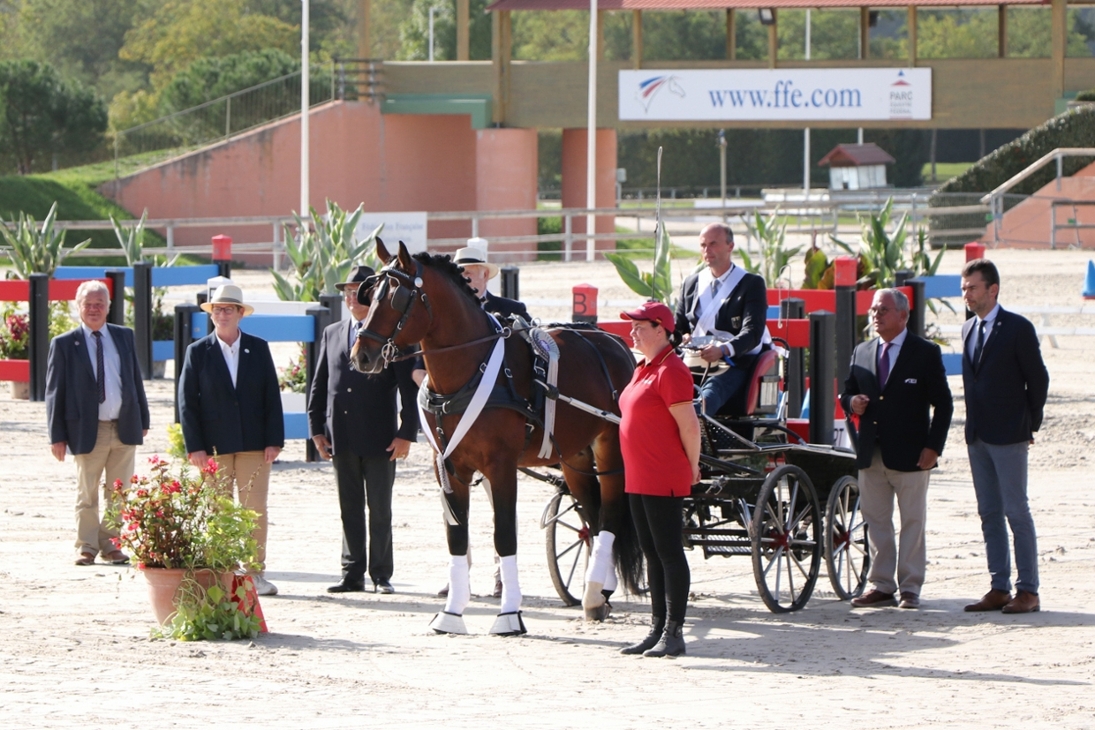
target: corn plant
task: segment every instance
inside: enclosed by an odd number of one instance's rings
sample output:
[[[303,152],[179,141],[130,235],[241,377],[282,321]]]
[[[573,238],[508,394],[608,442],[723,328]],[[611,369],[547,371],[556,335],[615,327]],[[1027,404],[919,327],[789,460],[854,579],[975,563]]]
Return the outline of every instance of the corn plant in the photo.
[[[759,257],[755,263],[745,249],[739,249],[743,266],[748,272],[761,275],[769,288],[774,288],[778,286],[781,274],[790,264],[791,259],[801,251],[801,247],[785,248],[786,218],[779,219],[778,210],[763,218],[758,210],[754,212],[754,221],[746,221],[751,235],[758,239]]]
[[[92,240],[88,239],[68,249],[64,248],[65,230],[56,227],[57,204],[55,201],[39,228],[33,217],[23,212],[9,223],[0,218],[0,239],[3,243],[14,270],[8,274],[9,278],[27,279],[32,273],[43,273],[51,276],[66,257],[88,246]]]
[[[891,196],[878,214],[871,214],[865,219],[861,217],[862,235],[858,250],[853,250],[852,246],[830,235],[832,242],[848,253],[859,256],[865,267],[865,276],[877,288],[891,287],[895,285],[897,271],[910,270],[916,275],[934,275],[940,264],[945,250],[940,251],[934,262],[928,252],[927,235],[923,229],[918,230],[916,250],[910,250],[908,244],[908,214],[902,214],[893,222],[893,199]]]
[[[312,208],[307,222],[295,213],[295,233],[290,225],[285,226],[286,253],[293,267],[288,277],[272,270],[275,290],[281,300],[288,301],[318,301],[321,294],[336,292],[335,285],[346,280],[353,266],[363,264],[378,268],[379,264],[373,245],[383,226],[379,226],[362,241],[356,240],[355,231],[363,212],[361,204],[354,212],[349,214],[332,201],[327,200],[328,213],[325,217]]]
[[[623,254],[617,253],[606,253],[605,257],[614,265],[622,281],[633,291],[645,298],[664,303],[672,309],[675,305],[671,274],[670,250],[671,246],[670,238],[663,225],[659,222],[655,237],[655,250],[652,272],[640,271],[635,261]]]

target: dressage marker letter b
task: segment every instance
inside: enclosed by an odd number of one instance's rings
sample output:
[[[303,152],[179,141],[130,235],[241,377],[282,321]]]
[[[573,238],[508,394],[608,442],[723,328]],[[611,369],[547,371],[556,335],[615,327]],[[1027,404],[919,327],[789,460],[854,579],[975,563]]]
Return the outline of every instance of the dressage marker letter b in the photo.
[[[572,292],[572,313],[573,321],[595,323],[597,322],[597,297],[598,291],[596,287],[586,284],[580,284],[573,287]]]

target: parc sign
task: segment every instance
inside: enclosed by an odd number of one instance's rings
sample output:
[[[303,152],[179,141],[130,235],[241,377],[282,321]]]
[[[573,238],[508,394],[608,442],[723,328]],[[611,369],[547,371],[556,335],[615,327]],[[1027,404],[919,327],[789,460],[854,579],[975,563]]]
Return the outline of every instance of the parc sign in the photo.
[[[625,121],[803,121],[931,120],[931,68],[827,68],[823,69],[705,70],[620,70],[619,75],[619,120]]]

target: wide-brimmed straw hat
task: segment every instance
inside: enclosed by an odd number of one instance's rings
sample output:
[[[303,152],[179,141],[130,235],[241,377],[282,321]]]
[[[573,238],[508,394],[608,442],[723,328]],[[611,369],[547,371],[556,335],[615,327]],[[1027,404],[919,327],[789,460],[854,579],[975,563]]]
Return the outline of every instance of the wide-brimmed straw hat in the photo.
[[[673,314],[669,307],[662,303],[654,301],[647,301],[637,309],[620,313],[621,318],[627,320],[640,320],[653,322],[659,324],[669,333],[673,333],[675,329],[675,322]]]
[[[210,300],[200,305],[202,310],[208,313],[212,314],[212,307],[216,304],[233,304],[242,307],[243,311],[243,316],[248,316],[254,312],[254,308],[244,303],[243,298],[242,291],[239,286],[232,284],[226,284],[217,288],[214,292]]]
[[[456,251],[453,259],[454,263],[461,266],[474,265],[480,265],[486,267],[488,271],[488,279],[492,279],[499,274],[499,265],[488,262],[486,251],[480,245],[486,246],[486,240],[482,238],[473,238],[468,240],[469,245]]]

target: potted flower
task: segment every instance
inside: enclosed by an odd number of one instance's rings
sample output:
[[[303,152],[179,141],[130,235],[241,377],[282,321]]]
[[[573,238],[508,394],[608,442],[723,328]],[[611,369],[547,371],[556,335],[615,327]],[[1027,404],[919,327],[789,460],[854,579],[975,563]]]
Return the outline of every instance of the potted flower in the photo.
[[[161,626],[157,635],[181,640],[251,638],[263,630],[262,615],[249,578],[235,575],[235,571],[248,568],[254,560],[257,545],[252,537],[257,514],[238,505],[228,494],[227,475],[212,458],[196,476],[188,464],[172,472],[169,462],[154,456],[149,459],[150,475],[132,477],[129,484],[116,480],[110,516],[120,532],[115,544],[132,556],[133,562],[146,578],[154,612]]]
[[[29,320],[27,314],[15,310],[14,306],[9,304],[0,311],[0,360],[28,360],[29,330]],[[29,400],[29,383],[12,381],[11,386],[12,397],[18,399]]]

